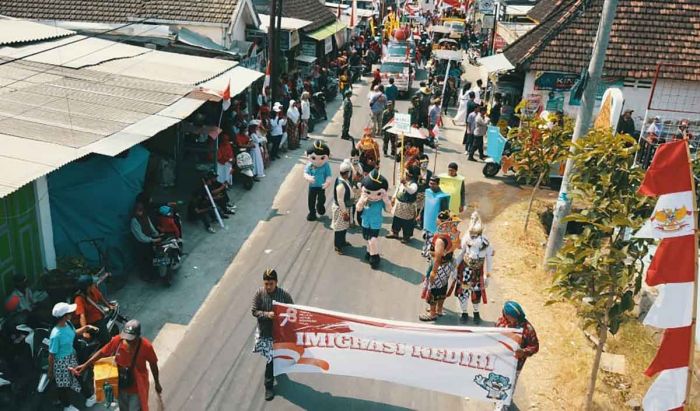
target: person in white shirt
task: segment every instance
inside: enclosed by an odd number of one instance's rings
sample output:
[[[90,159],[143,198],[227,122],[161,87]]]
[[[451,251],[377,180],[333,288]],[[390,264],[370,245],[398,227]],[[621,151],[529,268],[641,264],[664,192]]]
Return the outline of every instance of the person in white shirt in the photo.
[[[308,132],[309,126],[308,126],[311,113],[310,110],[310,93],[306,91],[301,94],[301,115],[300,138],[303,140],[308,140]]]
[[[255,179],[265,177],[264,170],[264,164],[262,151],[264,146],[267,141],[266,138],[261,135],[258,130],[260,124],[260,120],[251,120],[249,123],[249,133],[250,139],[253,144],[253,148],[251,150],[255,175]]]
[[[483,83],[481,79],[476,80],[476,85],[469,91],[474,91],[475,95],[474,102],[480,105],[482,104],[483,90],[484,90],[483,85]]]
[[[468,161],[476,161],[473,156],[478,149],[480,157],[482,161],[485,157],[483,150],[484,140],[490,121],[490,120],[486,113],[488,108],[481,106],[478,110],[479,112],[476,117],[473,132],[473,139],[471,147],[470,146]]]
[[[273,116],[270,120],[270,140],[272,144],[270,155],[271,160],[279,159],[280,158],[278,154],[284,132],[285,127],[287,123],[286,117],[282,113],[283,105],[277,101],[273,106]]]
[[[299,134],[298,136],[300,120],[299,104],[294,100],[290,100],[289,107],[287,111],[287,125],[286,129],[288,141],[288,148],[293,149],[297,148],[299,144]]]

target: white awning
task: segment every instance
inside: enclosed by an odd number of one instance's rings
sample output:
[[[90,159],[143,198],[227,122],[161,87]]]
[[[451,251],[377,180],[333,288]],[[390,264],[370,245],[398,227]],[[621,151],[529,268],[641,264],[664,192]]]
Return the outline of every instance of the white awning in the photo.
[[[224,90],[229,82],[231,87],[230,94],[233,97],[239,94],[248,87],[255,81],[264,76],[264,74],[260,72],[243,67],[237,66],[215,78],[201,84],[200,87],[212,90]]]
[[[281,22],[281,29],[286,30],[298,30],[303,28],[311,24],[313,22],[306,20],[286,17],[282,17]],[[259,29],[264,32],[267,32],[270,19],[270,15],[262,14],[258,14],[260,18],[261,22]]]
[[[487,76],[492,73],[497,73],[499,72],[511,70],[515,68],[508,60],[503,53],[499,53],[491,56],[485,57],[479,59],[480,67],[481,72]]]
[[[507,16],[526,16],[527,14],[534,6],[530,5],[506,5],[506,10],[505,12]]]

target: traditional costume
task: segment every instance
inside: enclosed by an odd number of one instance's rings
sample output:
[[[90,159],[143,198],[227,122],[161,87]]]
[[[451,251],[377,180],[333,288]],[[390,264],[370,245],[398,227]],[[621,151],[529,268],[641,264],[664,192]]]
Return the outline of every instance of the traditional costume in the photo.
[[[327,144],[317,140],[312,147],[307,150],[307,156],[309,161],[304,169],[304,178],[309,182],[308,201],[308,208],[309,212],[307,216],[307,221],[313,221],[317,219],[317,215],[326,215],[325,203],[326,199],[325,194],[325,190],[331,183],[331,177],[332,177],[330,165],[327,163],[330,155],[330,150]]]
[[[366,257],[369,261],[372,268],[376,268],[380,263],[378,238],[383,218],[383,211],[391,207],[387,194],[388,182],[385,177],[380,174],[379,170],[375,169],[365,177],[362,182],[362,194],[357,204],[357,208],[362,210],[362,216],[363,238],[368,241]]]
[[[440,186],[441,190],[450,195],[450,199],[449,208],[452,213],[459,215],[462,209],[465,205],[466,196],[465,191],[464,180],[465,180],[464,176],[458,174],[453,177],[446,174],[440,174]]]
[[[480,302],[487,303],[486,288],[488,284],[488,279],[493,268],[493,259],[494,251],[489,241],[483,234],[483,226],[479,214],[475,211],[471,217],[468,233],[462,241],[460,253],[459,277],[455,289],[455,294],[459,300],[462,311],[461,320],[464,322],[468,321],[468,304],[470,299],[472,304],[475,324],[479,324],[481,320],[479,310]]]
[[[423,314],[418,317],[422,321],[431,321],[435,320],[437,316],[442,315],[442,305],[444,301],[449,294],[448,289],[449,281],[456,279],[456,267],[454,259],[454,253],[458,246],[459,242],[459,232],[457,229],[460,220],[451,216],[448,210],[445,210],[440,213],[437,231],[432,235],[426,237],[426,241],[422,253],[423,256],[428,258],[428,267],[424,283],[422,296],[431,307],[431,312],[435,312],[436,316],[432,316],[427,314]],[[436,269],[435,265],[436,253],[436,246],[438,242],[443,242],[443,252]],[[435,272],[435,276],[431,275]]]
[[[360,163],[364,171],[368,173],[378,167],[380,158],[380,148],[372,136],[370,129],[365,129],[365,133],[358,143],[356,147],[360,152]]]
[[[449,209],[450,195],[439,189],[435,191],[429,187],[425,192],[423,219],[423,228],[426,233],[426,236],[430,236],[437,231],[437,217],[440,212]],[[439,183],[440,179],[433,175],[430,180]]]
[[[334,231],[334,243],[335,251],[340,254],[343,248],[349,244],[346,240],[346,234],[350,224],[353,201],[353,195],[350,181],[342,176],[343,174],[350,175],[352,167],[348,160],[340,164],[340,171],[341,175],[336,178],[333,191],[334,201],[332,207],[332,218],[331,227]]]
[[[391,232],[386,238],[398,238],[402,230],[403,232],[402,242],[407,243],[412,237],[415,224],[416,214],[416,202],[418,187],[416,180],[420,172],[418,167],[413,166],[407,169],[406,180],[400,183],[397,189],[392,210],[393,218]]]
[[[361,210],[357,210],[355,204],[360,197],[362,192],[362,181],[365,176],[365,174],[360,163],[359,155],[352,155],[349,161],[352,167],[350,180],[351,184],[353,203],[351,207],[351,222],[354,221],[358,224],[361,224]]]

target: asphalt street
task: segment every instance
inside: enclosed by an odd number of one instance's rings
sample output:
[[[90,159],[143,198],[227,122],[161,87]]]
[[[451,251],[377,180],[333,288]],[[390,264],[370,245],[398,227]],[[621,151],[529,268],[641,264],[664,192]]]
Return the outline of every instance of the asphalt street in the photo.
[[[305,221],[307,184],[303,178],[304,152],[309,143],[305,141],[301,148],[288,153],[296,163],[279,186],[271,206],[260,220],[246,222],[255,226],[228,267],[221,267],[225,272],[187,326],[186,331],[161,369],[164,405],[166,410],[296,410],[300,409],[323,410],[473,410],[492,409],[491,405],[479,403],[458,397],[375,380],[316,374],[296,374],[278,377],[276,398],[269,403],[264,400],[263,380],[264,358],[252,352],[256,321],[251,315],[250,307],[254,291],[261,286],[261,275],[266,268],[275,268],[280,276],[280,286],[290,292],[296,303],[345,312],[382,318],[416,322],[425,305],[420,299],[420,281],[427,263],[420,255],[422,241],[417,231],[410,245],[394,240],[381,239],[382,260],[378,270],[372,270],[364,260],[365,243],[358,228],[348,234],[348,241],[353,245],[344,256],[333,252],[333,235],[328,214],[315,222]],[[437,174],[446,172],[448,162],[457,161],[462,174],[466,176],[468,201],[484,211],[488,234],[489,214],[497,213],[486,194],[497,192],[504,183],[498,179],[485,180],[481,173],[482,163],[467,162],[460,143],[463,129],[447,121],[437,160]],[[325,128],[312,135],[327,142],[331,149],[331,164],[335,175],[341,160],[349,156],[350,143],[339,138],[343,112],[338,111]],[[354,112],[351,134],[357,138],[368,123],[367,85],[363,82],[354,86]],[[491,325],[497,316],[502,302],[496,278],[489,289],[490,303],[482,307],[483,325]],[[439,320],[440,324],[458,324],[458,302],[452,297],[446,304],[448,314]],[[521,409],[526,408],[526,384],[519,384],[515,401]],[[391,182],[393,160],[383,158],[382,171]],[[386,234],[392,218],[387,212],[381,236]],[[399,101],[397,107],[400,112],[407,112],[409,101]],[[329,211],[332,198],[330,188],[327,193]],[[433,151],[427,147],[432,169]],[[252,197],[247,203],[256,207]]]

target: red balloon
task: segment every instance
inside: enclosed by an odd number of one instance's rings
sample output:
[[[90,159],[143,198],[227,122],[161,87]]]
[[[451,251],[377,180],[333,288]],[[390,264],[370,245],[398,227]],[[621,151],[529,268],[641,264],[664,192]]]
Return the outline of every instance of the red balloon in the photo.
[[[394,36],[397,41],[404,41],[407,39],[407,35],[405,30],[403,29],[398,29],[394,31]]]

